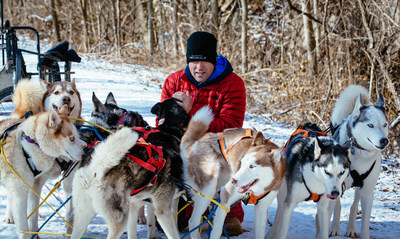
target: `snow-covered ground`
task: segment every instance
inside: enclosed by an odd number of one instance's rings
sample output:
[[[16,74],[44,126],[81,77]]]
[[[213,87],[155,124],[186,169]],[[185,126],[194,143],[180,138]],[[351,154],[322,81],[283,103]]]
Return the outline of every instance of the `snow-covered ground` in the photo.
[[[115,95],[118,104],[122,107],[139,112],[154,127],[155,116],[150,113],[150,109],[160,98],[162,84],[167,74],[157,69],[135,65],[115,64],[90,57],[83,57],[81,64],[73,64],[72,68],[75,73],[76,83],[81,95],[83,103],[83,119],[89,119],[92,108],[91,98],[93,91],[103,103],[110,90]],[[372,212],[370,228],[371,238],[400,238],[400,212],[398,192],[400,179],[398,171],[393,165],[398,165],[398,161],[393,159],[383,161],[383,166],[390,169],[381,173],[378,185],[375,191],[375,198]],[[315,223],[314,216],[316,212],[316,204],[312,202],[303,202],[295,208],[291,222],[288,238],[315,238]],[[246,114],[244,127],[252,127],[264,133],[265,137],[269,138],[278,145],[283,145],[293,131],[294,127],[273,122],[263,115],[254,115]],[[346,191],[342,199],[342,211],[340,236],[334,238],[344,238],[348,217],[354,191],[351,189]],[[107,227],[103,219],[97,215],[92,221],[87,230],[87,236],[99,238],[107,238]],[[245,216],[243,227],[248,231],[235,238],[254,238],[254,214],[252,205],[244,206]],[[54,216],[44,226],[40,232],[57,233],[65,233],[65,223],[58,216]],[[0,238],[17,238],[14,225],[7,224],[0,220]],[[4,218],[7,195],[4,187],[0,185],[0,218]],[[41,216],[39,226],[54,212],[48,207],[43,205],[40,209]],[[25,59],[30,69],[35,70],[36,59],[26,55]],[[146,226],[141,224],[138,228],[139,238],[146,238]],[[276,208],[275,200],[269,210],[269,220],[273,221]],[[56,209],[61,203],[52,195],[48,201]],[[51,235],[41,235],[42,238],[62,238],[61,236]],[[64,197],[62,187],[55,195],[60,198]],[[356,226],[359,233],[361,226],[361,220],[357,219]],[[61,207],[60,212],[63,216],[65,211]],[[50,190],[44,189],[42,193],[46,194]],[[48,187],[52,187],[54,182],[47,184]],[[204,232],[202,238],[208,238]],[[126,233],[120,238],[127,238]],[[160,237],[166,238],[161,232]],[[266,226],[268,231],[270,226]]]

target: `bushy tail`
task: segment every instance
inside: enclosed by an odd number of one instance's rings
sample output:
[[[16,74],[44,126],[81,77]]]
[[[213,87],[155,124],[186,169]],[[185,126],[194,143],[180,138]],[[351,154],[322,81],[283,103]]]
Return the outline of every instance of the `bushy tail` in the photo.
[[[211,123],[214,117],[214,116],[211,109],[210,109],[207,105],[196,112],[194,116],[192,117],[190,121],[187,129],[183,137],[182,138],[180,147],[181,151],[186,149],[189,145],[191,145],[196,141],[206,134]]]
[[[334,107],[331,118],[331,124],[335,127],[339,125],[352,113],[358,98],[360,96],[363,103],[364,104],[370,104],[370,98],[367,89],[362,86],[358,85],[350,85],[341,93],[339,98]]]
[[[42,99],[43,91],[40,82],[35,80],[24,79],[19,81],[14,91],[12,98],[15,108],[14,112],[11,115],[11,117],[21,119],[23,118],[26,112],[30,111],[34,114],[36,114],[40,111]]]
[[[99,143],[96,147],[94,152],[92,156],[92,160],[90,164],[90,174],[100,178],[104,176],[104,172],[108,169],[119,164],[121,160],[124,156],[136,143],[138,139],[138,134],[129,128],[125,127],[115,133],[111,135],[103,142]]]

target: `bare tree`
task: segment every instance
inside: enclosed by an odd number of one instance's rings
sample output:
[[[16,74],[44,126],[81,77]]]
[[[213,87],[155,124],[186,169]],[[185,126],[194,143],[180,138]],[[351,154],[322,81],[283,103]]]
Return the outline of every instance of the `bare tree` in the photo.
[[[173,57],[175,57],[175,59],[178,55],[178,42],[177,21],[178,21],[177,16],[177,9],[178,7],[177,0],[173,0],[172,2],[173,6],[172,18],[172,41]]]
[[[247,14],[248,16],[247,0],[241,0],[242,10],[242,14],[241,33],[241,57],[242,65],[241,63],[242,69],[242,73],[245,73],[247,70],[247,25]]]
[[[147,23],[148,23],[147,29],[148,33],[148,50],[149,56],[152,56],[153,54],[154,36],[153,29],[153,4],[152,0],[149,0],[147,5],[148,7],[148,19]]]
[[[61,41],[59,25],[56,9],[56,7],[55,0],[51,0],[50,2],[51,8],[51,13],[53,25],[53,28],[57,43]]]
[[[309,63],[309,68],[310,74],[311,76],[315,76],[318,72],[318,68],[315,49],[316,45],[313,28],[312,21],[308,16],[304,15],[303,14],[304,34],[305,39],[305,43],[307,50],[307,55]],[[303,12],[310,14],[311,10],[311,7],[310,0],[303,0],[302,4],[303,10]]]

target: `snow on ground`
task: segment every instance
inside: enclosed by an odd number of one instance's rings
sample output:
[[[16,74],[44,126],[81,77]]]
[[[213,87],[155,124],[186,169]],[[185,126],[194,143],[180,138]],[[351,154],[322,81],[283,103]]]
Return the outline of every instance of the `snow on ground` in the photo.
[[[167,74],[156,69],[134,65],[116,64],[90,57],[83,57],[82,63],[73,65],[72,69],[75,73],[76,83],[81,95],[83,103],[83,119],[89,119],[92,108],[91,98],[93,91],[103,103],[110,90],[115,95],[118,104],[122,107],[139,112],[154,127],[155,116],[150,113],[150,109],[160,98],[162,84]],[[400,238],[400,225],[399,198],[398,193],[400,178],[398,170],[398,162],[396,158],[384,159],[383,165],[390,170],[381,173],[375,194],[374,205],[372,211],[370,230],[371,238]],[[292,217],[288,238],[315,238],[315,223],[314,216],[316,212],[316,204],[312,202],[303,202],[296,207]],[[252,127],[264,133],[265,137],[269,138],[278,145],[283,145],[294,130],[294,127],[271,121],[267,116],[246,114],[244,127]],[[344,238],[351,203],[354,190],[347,190],[342,199],[342,207],[340,236],[334,238]],[[87,230],[87,235],[98,238],[107,238],[107,226],[101,217],[97,216],[92,221]],[[254,214],[252,205],[244,206],[245,218],[242,226],[248,231],[236,238],[254,238]],[[65,223],[56,215],[43,227],[42,232],[57,233],[65,233]],[[14,226],[0,220],[0,238],[17,238]],[[0,186],[0,218],[4,218],[7,196],[5,188]],[[40,211],[41,216],[39,226],[53,213],[47,206],[41,206]],[[35,57],[26,56],[25,59],[30,69],[35,70]],[[146,238],[146,226],[141,224],[138,228],[138,238]],[[276,209],[276,199],[269,209],[269,219],[272,223]],[[61,203],[52,195],[48,201],[56,209]],[[49,235],[41,235],[42,238],[62,238],[61,236]],[[361,227],[361,222],[359,218],[356,223],[358,233]],[[55,195],[59,198],[63,197],[61,188]],[[60,208],[60,214],[64,215],[64,208]],[[46,194],[50,191],[45,188],[42,193]],[[54,182],[47,184],[48,188],[53,186]],[[201,238],[208,238],[204,232]],[[165,238],[163,234],[159,232],[160,237]],[[127,238],[126,233],[120,238]],[[269,231],[270,226],[266,226]]]

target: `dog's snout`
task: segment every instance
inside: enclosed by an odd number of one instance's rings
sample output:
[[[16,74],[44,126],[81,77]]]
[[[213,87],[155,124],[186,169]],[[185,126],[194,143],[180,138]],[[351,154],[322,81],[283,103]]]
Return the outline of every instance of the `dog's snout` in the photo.
[[[383,148],[387,146],[389,142],[390,141],[386,138],[382,138],[380,141],[380,146]]]
[[[237,184],[237,180],[233,178],[231,178],[231,182],[234,186],[235,185]]]
[[[63,97],[62,102],[63,100],[63,104],[65,104],[69,105],[71,101],[71,98],[67,96],[65,97]]]
[[[335,190],[334,189],[331,193],[332,196],[337,197],[338,197],[340,193],[338,192],[340,191]]]

